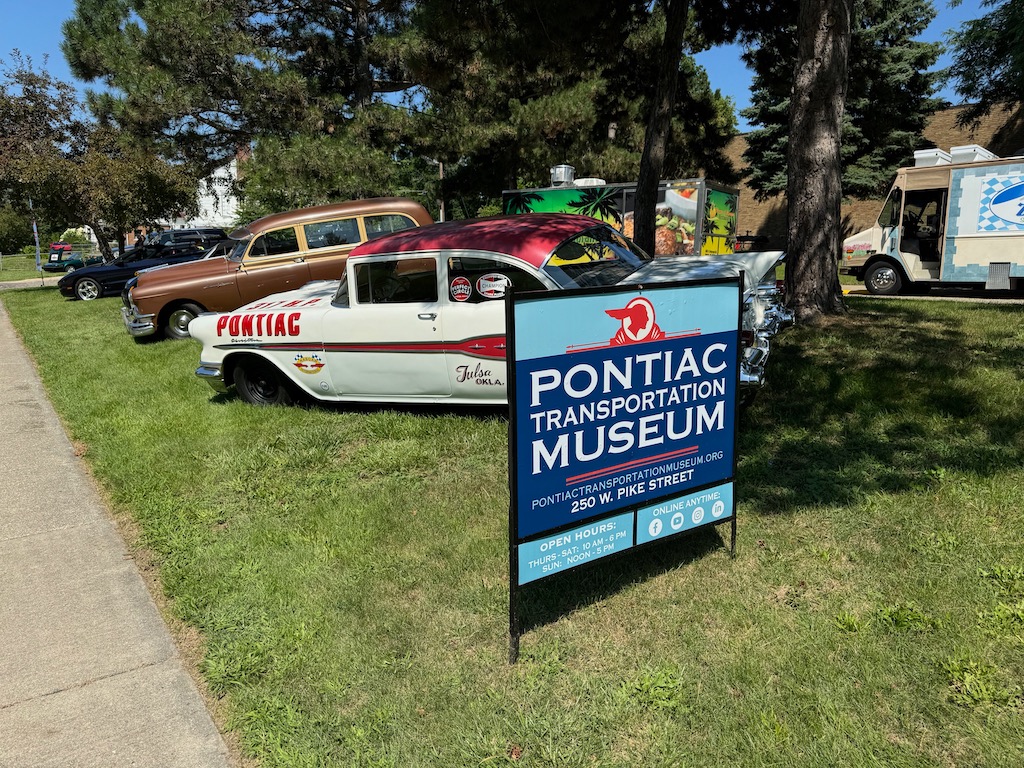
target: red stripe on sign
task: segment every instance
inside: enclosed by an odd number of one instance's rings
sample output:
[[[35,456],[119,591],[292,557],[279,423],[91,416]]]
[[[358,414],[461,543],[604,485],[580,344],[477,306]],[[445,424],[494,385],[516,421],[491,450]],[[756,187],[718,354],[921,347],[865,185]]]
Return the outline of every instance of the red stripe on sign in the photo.
[[[632,468],[665,460],[695,453],[699,450],[698,446],[693,446],[643,459],[639,459],[627,462],[621,464],[566,478],[566,485],[572,485],[587,481],[625,469]]]

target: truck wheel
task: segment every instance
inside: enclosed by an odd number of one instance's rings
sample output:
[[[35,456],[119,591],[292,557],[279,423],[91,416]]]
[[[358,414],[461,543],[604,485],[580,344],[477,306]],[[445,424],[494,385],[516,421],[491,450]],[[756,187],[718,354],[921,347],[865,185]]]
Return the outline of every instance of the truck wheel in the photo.
[[[898,268],[887,262],[879,262],[871,267],[868,271],[865,278],[865,284],[869,293],[876,295],[894,295],[899,293],[902,287],[902,280]]]
[[[96,299],[101,295],[101,287],[95,279],[86,277],[80,279],[75,283],[74,290],[77,298],[84,301],[88,301]]]
[[[169,315],[164,330],[164,334],[168,339],[177,340],[189,338],[188,324],[203,311],[201,307],[193,303],[187,303],[173,309]]]
[[[233,382],[240,397],[248,403],[259,406],[276,405],[288,405],[292,403],[292,397],[284,377],[272,364],[260,358],[250,357],[236,364],[233,373]]]

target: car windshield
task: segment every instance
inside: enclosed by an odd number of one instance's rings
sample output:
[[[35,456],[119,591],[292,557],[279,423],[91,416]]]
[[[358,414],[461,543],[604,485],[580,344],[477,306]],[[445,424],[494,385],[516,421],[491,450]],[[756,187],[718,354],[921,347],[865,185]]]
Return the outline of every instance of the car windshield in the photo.
[[[652,258],[609,226],[599,226],[580,233],[560,244],[554,251],[545,265],[545,271],[555,279],[562,288],[583,287],[600,287],[618,284]]]
[[[232,261],[241,262],[247,247],[251,239],[247,237],[247,238],[238,240],[237,244],[228,256],[228,259]]]
[[[333,305],[337,307],[349,307],[349,296],[347,274],[347,270],[340,279],[338,288],[332,302]]]

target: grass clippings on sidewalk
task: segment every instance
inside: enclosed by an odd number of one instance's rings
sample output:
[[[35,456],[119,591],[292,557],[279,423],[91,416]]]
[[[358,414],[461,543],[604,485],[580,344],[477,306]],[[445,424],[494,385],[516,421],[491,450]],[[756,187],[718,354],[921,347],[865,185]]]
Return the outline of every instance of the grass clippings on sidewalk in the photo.
[[[35,359],[51,397],[119,513],[132,515],[158,564],[172,610],[206,638],[201,670],[226,707],[244,748],[267,766],[1018,766],[1024,763],[1024,330],[1020,307],[858,300],[848,317],[789,332],[777,344],[767,389],[740,423],[738,557],[730,559],[724,527],[546,580],[526,594],[526,632],[519,664],[508,666],[507,422],[496,412],[357,408],[256,408],[215,393],[193,375],[200,347],[194,342],[136,345],[122,328],[116,300],[70,303],[49,289],[8,292],[1,297]]]

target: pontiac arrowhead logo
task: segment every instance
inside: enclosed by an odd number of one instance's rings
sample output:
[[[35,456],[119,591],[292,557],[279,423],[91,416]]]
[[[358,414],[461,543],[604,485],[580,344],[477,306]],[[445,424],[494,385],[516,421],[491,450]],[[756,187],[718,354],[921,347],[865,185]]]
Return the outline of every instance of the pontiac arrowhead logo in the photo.
[[[621,327],[610,341],[612,346],[660,340],[666,336],[655,321],[655,311],[651,302],[644,297],[636,297],[627,303],[624,308],[605,310],[608,315],[621,321]]]

